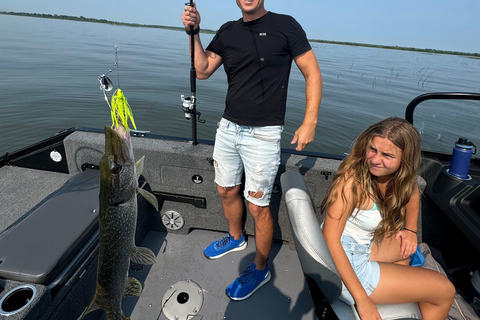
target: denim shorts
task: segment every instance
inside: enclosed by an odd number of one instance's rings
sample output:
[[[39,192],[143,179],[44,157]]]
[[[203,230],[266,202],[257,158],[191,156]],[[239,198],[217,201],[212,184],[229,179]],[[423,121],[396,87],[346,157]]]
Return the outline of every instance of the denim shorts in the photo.
[[[244,195],[247,200],[255,205],[264,207],[269,205],[273,186],[280,162],[280,150],[281,134],[283,130],[283,126],[241,126],[223,118],[218,124],[213,155],[215,170],[215,182],[222,187],[233,187],[241,184],[242,180],[243,172],[245,172],[245,186]],[[264,192],[259,198],[251,196],[250,193]]]
[[[342,235],[341,239],[341,243],[350,262],[356,274],[367,294],[368,295],[372,294],[378,284],[380,277],[380,268],[378,262],[374,261],[370,261],[371,244],[369,245],[361,245],[356,243],[354,239],[349,236]],[[355,302],[353,298],[345,286],[342,281],[342,292],[339,299],[352,306]]]

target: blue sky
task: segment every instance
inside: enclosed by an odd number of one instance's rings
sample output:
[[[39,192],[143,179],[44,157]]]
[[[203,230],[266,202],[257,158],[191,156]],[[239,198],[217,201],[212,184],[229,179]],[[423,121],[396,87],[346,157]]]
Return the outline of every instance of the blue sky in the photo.
[[[302,0],[265,0],[266,9],[274,12],[289,14],[296,18],[304,28],[309,39],[317,39],[422,48],[480,53],[480,20],[478,16],[480,9],[480,0]],[[12,11],[38,13],[60,14],[135,23],[181,26],[181,15],[185,1],[161,0],[84,0],[80,1],[52,0],[0,0],[0,11]],[[225,21],[238,19],[241,14],[234,0],[197,0],[197,5],[202,17],[203,28],[217,30]]]

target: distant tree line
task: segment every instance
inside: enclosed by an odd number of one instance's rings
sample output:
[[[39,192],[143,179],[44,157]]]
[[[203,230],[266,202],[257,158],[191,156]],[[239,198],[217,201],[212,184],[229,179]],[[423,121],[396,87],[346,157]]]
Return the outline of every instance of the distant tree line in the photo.
[[[29,17],[44,18],[53,19],[68,20],[86,22],[100,23],[107,24],[125,26],[132,27],[155,28],[167,29],[172,30],[185,30],[181,27],[175,27],[158,25],[154,25],[133,23],[129,23],[113,21],[102,19],[88,18],[81,16],[74,16],[51,14],[26,13],[22,12],[10,12],[0,11],[0,14],[22,16]],[[207,29],[200,30],[204,33],[216,33],[216,31]]]
[[[330,44],[345,45],[376,48],[387,49],[407,51],[411,51],[429,53],[439,54],[458,55],[472,57],[476,57],[480,58],[480,53],[469,53],[453,51],[440,50],[425,48],[423,49],[410,47],[392,46],[381,45],[369,44],[360,43],[346,42],[333,41],[323,40],[308,40],[312,42],[328,43]]]
[[[183,31],[184,27],[177,27],[157,25],[132,23],[119,22],[102,19],[87,18],[82,16],[78,17],[74,16],[31,13],[17,12],[10,12],[0,11],[0,14],[21,16],[43,18],[54,19],[69,20],[87,22],[99,23],[124,26],[132,27],[155,28],[166,29],[170,30]],[[431,49],[422,49],[409,47],[391,46],[369,44],[349,42],[344,42],[312,39],[311,39],[308,41],[314,42],[331,44],[355,46],[376,48],[383,49],[388,49],[408,51],[424,52],[427,53],[442,54],[457,55],[480,58],[480,53],[468,53],[462,52]],[[205,33],[213,34],[217,31],[208,29],[202,29],[201,32]]]

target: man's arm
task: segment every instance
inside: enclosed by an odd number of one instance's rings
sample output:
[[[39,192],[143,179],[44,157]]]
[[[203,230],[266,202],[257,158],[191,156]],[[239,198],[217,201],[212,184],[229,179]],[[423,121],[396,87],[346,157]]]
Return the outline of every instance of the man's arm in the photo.
[[[222,58],[214,53],[210,51],[205,51],[200,40],[200,34],[196,34],[198,35],[194,35],[194,42],[195,60],[194,62],[196,71],[196,75],[198,79],[208,79],[218,68],[222,63]],[[182,21],[186,29],[186,30],[190,30],[191,25],[195,29],[199,28],[199,25],[201,21],[200,15],[196,8],[195,2],[193,7],[186,5],[184,11],[182,15]]]
[[[304,76],[306,83],[306,107],[304,119],[302,124],[296,132],[292,141],[291,144],[297,143],[296,151],[302,151],[310,143],[314,140],[316,127],[318,119],[318,115],[322,94],[323,82],[319,65],[313,50],[310,50],[294,58],[296,64]]]

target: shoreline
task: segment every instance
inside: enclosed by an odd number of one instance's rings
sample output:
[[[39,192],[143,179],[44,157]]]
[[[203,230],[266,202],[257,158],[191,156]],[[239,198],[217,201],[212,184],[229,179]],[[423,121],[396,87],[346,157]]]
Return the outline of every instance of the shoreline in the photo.
[[[82,16],[78,17],[74,16],[30,13],[18,12],[10,12],[0,11],[0,14],[7,15],[42,18],[88,22],[108,24],[131,27],[150,28],[164,29],[178,31],[184,31],[184,27],[177,27],[158,25],[143,24],[133,23],[119,22],[102,19],[87,18]],[[439,50],[426,48],[424,49],[409,47],[379,45],[360,43],[340,41],[336,41],[315,39],[308,39],[310,42],[353,46],[383,49],[420,52],[426,53],[437,54],[455,55],[473,58],[480,58],[480,53],[470,53],[453,51]],[[205,29],[201,29],[200,33],[211,34],[215,34],[217,30]]]

